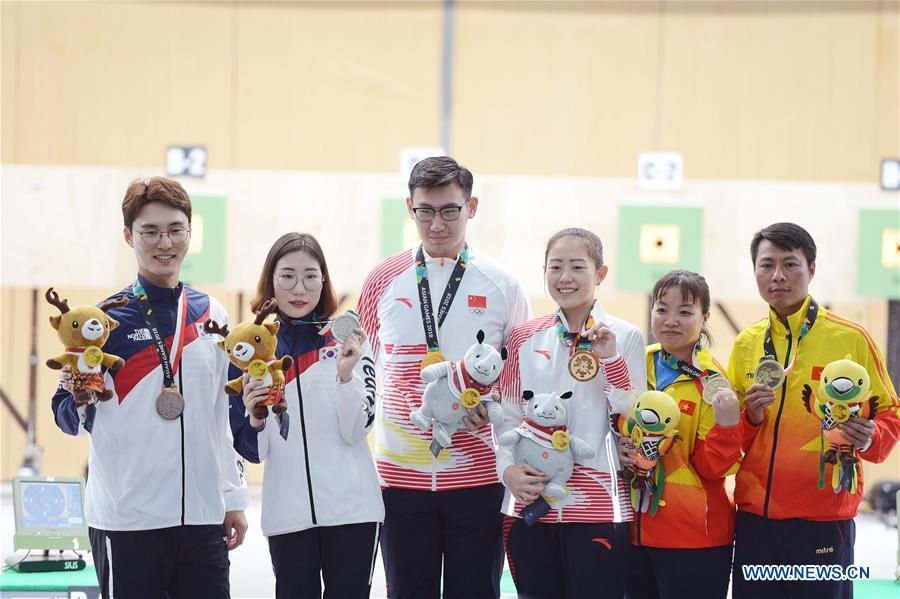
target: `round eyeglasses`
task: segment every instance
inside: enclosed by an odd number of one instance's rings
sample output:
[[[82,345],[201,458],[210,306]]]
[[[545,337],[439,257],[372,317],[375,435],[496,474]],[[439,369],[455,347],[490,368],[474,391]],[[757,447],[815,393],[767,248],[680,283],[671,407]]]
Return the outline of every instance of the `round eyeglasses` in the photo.
[[[276,274],[275,278],[277,286],[286,291],[295,289],[299,281],[305,290],[310,291],[317,291],[321,289],[325,280],[321,273],[305,273],[302,277],[298,277],[296,273],[287,271]]]
[[[182,227],[178,227],[165,231],[152,230],[146,231],[142,231],[138,233],[144,243],[150,246],[156,246],[161,240],[163,236],[167,237],[173,245],[178,245],[182,244],[187,240],[190,230]]]

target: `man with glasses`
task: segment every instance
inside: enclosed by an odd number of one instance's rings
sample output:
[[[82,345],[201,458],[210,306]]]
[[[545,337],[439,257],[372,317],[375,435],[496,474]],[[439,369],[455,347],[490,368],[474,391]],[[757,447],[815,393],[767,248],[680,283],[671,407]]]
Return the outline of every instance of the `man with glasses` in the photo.
[[[491,432],[483,406],[469,410],[466,429],[453,434],[451,448],[433,447],[430,431],[425,434],[409,421],[409,413],[420,406],[425,385],[419,376],[422,367],[445,360],[459,361],[482,330],[486,342],[500,349],[514,327],[531,318],[526,296],[518,281],[466,241],[466,223],[476,215],[479,202],[472,194],[473,174],[450,157],[432,157],[419,162],[411,171],[407,204],[422,244],[383,261],[368,275],[359,302],[360,318],[372,345],[382,383],[382,398],[376,414],[376,461],[382,482],[386,515],[381,541],[389,597],[438,597],[443,579],[443,597],[498,597],[503,558],[501,503],[505,491],[497,479]]]
[[[190,245],[191,201],[179,183],[158,177],[132,181],[122,203],[125,242],[134,249],[138,269],[137,280],[116,295],[125,297],[128,304],[108,311],[119,327],[113,329],[104,349],[125,359],[124,367],[104,373],[106,388],[114,392],[109,401],[95,402],[90,395],[74,397],[71,392],[71,372],[64,372],[52,405],[57,425],[69,435],[90,434],[89,475],[86,494],[87,514],[96,569],[103,597],[229,597],[229,563],[227,551],[241,545],[247,526],[244,511],[249,503],[240,461],[234,452],[228,417],[229,403],[224,391],[228,362],[213,336],[204,333],[202,324],[210,318],[225,324],[228,316],[218,301],[179,282],[181,266]]]

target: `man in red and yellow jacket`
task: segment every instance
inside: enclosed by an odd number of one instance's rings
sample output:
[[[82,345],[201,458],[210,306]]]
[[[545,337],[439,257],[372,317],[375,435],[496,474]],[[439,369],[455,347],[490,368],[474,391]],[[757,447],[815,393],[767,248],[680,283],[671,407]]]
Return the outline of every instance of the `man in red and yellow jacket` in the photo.
[[[788,597],[815,592],[818,599],[852,597],[852,581],[747,581],[744,565],[838,565],[845,568],[853,563],[854,521],[863,494],[862,475],[855,493],[818,486],[821,433],[821,421],[806,409],[802,395],[804,384],[817,389],[821,371],[828,363],[848,356],[865,367],[871,378],[870,394],[878,397],[875,419],[853,417],[839,426],[862,460],[881,463],[888,457],[900,437],[900,404],[879,350],[865,329],[818,306],[807,290],[815,272],[816,245],[807,231],[792,223],[776,223],[756,233],[750,247],[759,294],[770,305],[769,317],[749,326],[736,338],[727,373],[742,404],[742,446],[745,456],[736,477],[735,500],[738,507],[733,576],[733,599],[756,597]],[[784,381],[774,389],[754,381],[755,370],[765,355],[778,361],[786,371]],[[831,480],[831,465],[826,465],[825,480]]]

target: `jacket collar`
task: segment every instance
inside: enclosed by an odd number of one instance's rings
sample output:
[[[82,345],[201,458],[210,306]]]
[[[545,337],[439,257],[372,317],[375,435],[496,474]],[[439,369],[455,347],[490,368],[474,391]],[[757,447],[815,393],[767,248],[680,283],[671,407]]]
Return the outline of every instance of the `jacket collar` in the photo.
[[[159,287],[151,283],[140,274],[137,274],[137,280],[151,301],[169,299],[177,299],[180,295],[184,286],[183,282],[179,281],[178,285],[174,288]]]
[[[790,328],[791,336],[796,339],[805,320],[811,297],[808,295],[803,303],[797,311],[788,316],[788,325]],[[774,309],[770,305],[769,312],[769,319],[772,330],[773,337],[785,337],[788,329],[778,316]]]
[[[594,304],[589,314],[593,316],[595,324],[604,323],[606,322],[606,314],[600,302],[595,300]],[[574,331],[572,330],[561,309],[557,307],[556,314],[560,321],[565,327],[567,332],[572,333],[580,333],[582,330]]]

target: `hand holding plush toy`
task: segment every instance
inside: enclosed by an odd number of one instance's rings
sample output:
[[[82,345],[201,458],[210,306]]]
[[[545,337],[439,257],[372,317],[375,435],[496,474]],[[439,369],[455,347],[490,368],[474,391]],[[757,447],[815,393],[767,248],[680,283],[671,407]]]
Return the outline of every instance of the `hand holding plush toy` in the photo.
[[[851,493],[856,493],[858,481],[857,465],[859,461],[852,443],[845,436],[838,426],[853,417],[874,419],[877,411],[878,396],[869,397],[870,381],[869,374],[863,366],[851,360],[848,354],[845,359],[834,361],[825,366],[820,375],[819,394],[815,394],[808,385],[804,385],[802,396],[806,409],[821,420],[822,440],[820,447],[819,474],[818,488],[824,488],[824,463],[834,464],[832,475],[832,490],[837,494],[842,488]],[[824,440],[828,441],[828,449],[824,450]]]
[[[484,341],[486,335],[480,329],[476,335],[476,342],[467,351],[462,361],[456,363],[444,361],[426,366],[421,372],[421,378],[427,385],[423,394],[421,406],[410,413],[409,420],[423,432],[433,429],[432,453],[437,457],[441,449],[452,446],[451,436],[457,431],[466,427],[462,420],[467,414],[467,410],[476,408],[481,404],[485,405],[491,424],[498,425],[503,421],[503,409],[491,396],[491,387],[499,377],[508,355],[505,346],[499,351]]]
[[[111,369],[119,369],[125,364],[121,357],[103,352],[102,348],[108,338],[111,331],[120,324],[105,313],[110,309],[127,305],[128,299],[122,296],[104,302],[97,306],[80,306],[70,309],[66,299],[60,300],[58,295],[51,286],[44,295],[48,302],[59,309],[60,315],[50,317],[50,322],[65,347],[66,352],[46,361],[48,367],[57,371],[68,366],[72,374],[72,394],[77,404],[90,403],[95,397],[101,401],[108,401],[113,395],[112,390],[106,389],[101,366]]]
[[[671,396],[663,392],[652,390],[643,393],[638,397],[627,420],[621,414],[613,414],[613,428],[623,436],[630,437],[637,449],[633,457],[636,464],[620,473],[626,480],[633,479],[631,493],[633,506],[643,512],[650,511],[651,515],[655,515],[659,506],[663,506],[662,493],[665,477],[665,469],[660,460],[680,438],[676,433],[680,417],[680,411],[676,402]]]
[[[276,335],[280,326],[279,322],[264,323],[266,317],[275,312],[276,299],[270,299],[265,302],[258,311],[254,320],[240,323],[230,332],[227,326],[221,327],[211,319],[204,324],[204,328],[208,333],[221,335],[225,338],[218,343],[233,364],[255,379],[262,380],[264,385],[269,387],[269,397],[254,406],[253,417],[263,421],[268,415],[268,406],[272,406],[274,414],[281,414],[288,408],[284,396],[284,372],[292,367],[293,361],[289,355],[279,359],[274,358],[277,345]],[[229,381],[225,386],[225,391],[230,395],[239,395],[243,389],[243,376]]]

